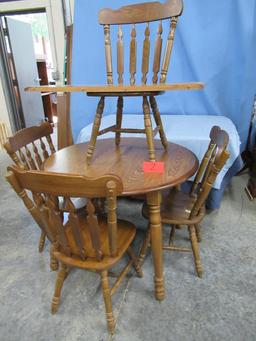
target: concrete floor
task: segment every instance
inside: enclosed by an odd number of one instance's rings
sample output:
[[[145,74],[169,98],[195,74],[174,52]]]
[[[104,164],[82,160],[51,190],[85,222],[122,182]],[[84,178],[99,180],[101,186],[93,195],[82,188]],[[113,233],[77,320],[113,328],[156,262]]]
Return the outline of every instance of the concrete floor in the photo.
[[[247,176],[233,178],[232,183],[226,191],[220,210],[207,215],[202,225],[202,234],[201,253],[204,270],[204,278],[199,280],[195,275],[191,254],[165,253],[164,258],[166,298],[161,304],[154,299],[151,258],[149,253],[143,268],[145,278],[132,277],[126,280],[114,298],[115,313],[118,317],[114,340],[127,341],[157,340],[182,341],[220,340],[245,341],[256,340],[256,250],[255,246],[256,236],[256,203],[249,202],[243,190]],[[3,178],[9,160],[5,154],[0,153],[1,187],[0,206],[0,340],[6,341],[81,340],[108,340],[103,303],[98,276],[89,272],[73,270],[65,283],[58,313],[53,317],[50,312],[50,303],[53,292],[56,273],[49,270],[49,243],[43,253],[39,254],[37,250],[39,230],[19,199]],[[142,237],[147,222],[140,215],[141,204],[123,199],[120,203],[119,215],[137,224],[139,241]],[[177,242],[187,244],[187,230],[178,231]]]

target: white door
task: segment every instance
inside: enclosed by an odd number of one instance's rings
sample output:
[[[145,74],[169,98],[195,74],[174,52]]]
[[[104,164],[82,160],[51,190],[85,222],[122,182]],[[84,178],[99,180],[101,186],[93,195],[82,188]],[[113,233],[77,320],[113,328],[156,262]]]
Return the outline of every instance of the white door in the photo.
[[[24,87],[39,85],[39,81],[35,55],[31,28],[30,24],[9,18],[7,18],[7,27],[11,50],[13,57],[18,84],[26,127],[39,124],[44,118],[44,112],[42,100],[40,93],[29,93],[24,91]]]

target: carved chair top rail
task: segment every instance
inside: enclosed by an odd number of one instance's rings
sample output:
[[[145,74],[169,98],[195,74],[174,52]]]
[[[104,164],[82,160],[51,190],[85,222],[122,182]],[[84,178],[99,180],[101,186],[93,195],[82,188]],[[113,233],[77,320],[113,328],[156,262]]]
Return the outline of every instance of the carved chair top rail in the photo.
[[[84,176],[68,174],[45,172],[34,170],[23,170],[14,165],[8,167],[8,171],[18,174],[19,180],[21,187],[25,188],[33,192],[46,193],[52,195],[75,197],[89,197],[94,198],[106,196],[106,183],[113,182],[115,183],[116,191],[115,189],[117,195],[122,193],[123,187],[121,179],[115,175],[106,175],[95,178],[88,178]]]
[[[53,133],[53,129],[52,125],[48,122],[44,122],[39,126],[34,126],[27,128],[22,129],[17,132],[12,136],[8,138],[8,142],[6,142],[5,146],[6,150],[10,153],[14,153],[19,149],[35,141],[36,140],[41,138],[52,134]]]
[[[99,13],[99,23],[103,25],[122,24],[131,24],[148,22],[171,18],[172,17],[176,17],[181,15],[183,10],[183,0],[169,0],[165,3],[155,2],[149,2],[124,6],[116,10],[114,10],[107,8],[102,9]]]

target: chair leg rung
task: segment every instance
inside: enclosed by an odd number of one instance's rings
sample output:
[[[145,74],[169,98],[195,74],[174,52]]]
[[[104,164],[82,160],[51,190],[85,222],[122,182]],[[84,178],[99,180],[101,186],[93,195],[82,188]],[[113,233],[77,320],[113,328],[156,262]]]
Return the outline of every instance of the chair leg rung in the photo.
[[[188,248],[179,247],[175,246],[163,246],[163,249],[166,250],[170,251],[185,252],[190,252],[188,253],[192,252],[192,250]]]
[[[39,252],[41,253],[43,251],[45,244],[46,237],[46,233],[43,231],[41,231],[41,233],[39,243]]]
[[[110,289],[110,294],[111,296],[114,295],[117,290],[122,282],[124,278],[130,269],[133,263],[133,262],[134,261],[130,260],[122,271],[120,275],[115,282],[111,290]]]

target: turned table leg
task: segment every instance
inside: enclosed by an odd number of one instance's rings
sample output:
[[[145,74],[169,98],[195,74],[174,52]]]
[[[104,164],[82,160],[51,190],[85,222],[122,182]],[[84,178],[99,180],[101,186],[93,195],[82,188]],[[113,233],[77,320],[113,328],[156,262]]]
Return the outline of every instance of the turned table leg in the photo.
[[[162,244],[162,228],[160,212],[161,196],[161,191],[156,191],[147,194],[147,202],[149,213],[149,219],[151,240],[152,258],[153,256],[154,270],[155,294],[156,300],[163,300],[165,297],[165,293],[163,273]]]

